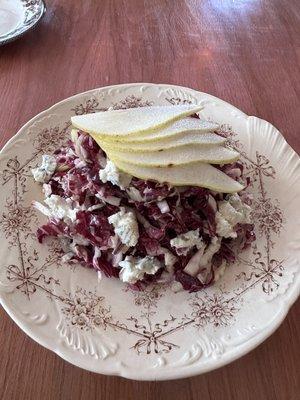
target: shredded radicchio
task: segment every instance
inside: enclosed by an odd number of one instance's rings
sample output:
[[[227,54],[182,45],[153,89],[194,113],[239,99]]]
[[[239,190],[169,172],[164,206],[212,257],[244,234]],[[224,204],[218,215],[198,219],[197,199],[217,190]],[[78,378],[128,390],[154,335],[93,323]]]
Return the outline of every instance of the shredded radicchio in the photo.
[[[154,256],[165,266],[152,275],[145,274],[142,280],[132,286],[139,291],[152,281],[162,281],[167,274],[182,285],[183,289],[192,292],[200,290],[214,282],[216,270],[225,262],[230,263],[235,261],[234,247],[247,248],[255,238],[252,224],[237,224],[236,229],[237,238],[221,238],[217,250],[212,256],[208,265],[203,267],[197,276],[193,276],[183,271],[188,263],[199,250],[195,246],[181,253],[171,246],[170,241],[178,236],[192,230],[198,232],[204,247],[209,248],[213,238],[217,237],[215,216],[217,211],[217,203],[225,199],[227,194],[217,193],[198,187],[172,187],[167,184],[133,178],[129,187],[123,190],[109,182],[103,183],[99,177],[99,170],[105,167],[106,155],[92,138],[83,132],[78,132],[66,146],[53,152],[58,166],[51,179],[43,185],[45,197],[56,195],[69,200],[77,216],[73,219],[57,219],[49,217],[47,223],[37,229],[37,238],[41,244],[47,237],[57,237],[61,242],[64,259],[71,263],[79,263],[88,268],[93,268],[109,277],[118,277],[120,270],[117,264],[127,256],[141,257]],[[110,216],[120,211],[120,207],[133,210],[138,221],[139,238],[136,246],[129,247],[122,244],[108,220]],[[219,168],[228,175],[237,180],[243,180],[243,166],[239,161]],[[243,190],[239,195],[245,204],[251,205],[251,197]],[[244,178],[244,184],[249,185],[248,181]]]

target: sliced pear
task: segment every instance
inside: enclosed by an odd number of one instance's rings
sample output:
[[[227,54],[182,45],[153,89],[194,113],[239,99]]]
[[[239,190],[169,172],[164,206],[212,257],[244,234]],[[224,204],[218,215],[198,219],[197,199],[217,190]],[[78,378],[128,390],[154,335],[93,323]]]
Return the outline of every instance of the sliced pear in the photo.
[[[108,155],[111,158],[142,166],[162,166],[186,164],[194,163],[198,161],[206,163],[221,164],[230,163],[236,161],[239,157],[239,153],[237,152],[222,146],[210,145],[204,146],[191,144],[167,149],[163,149],[160,151],[138,152],[132,152],[105,147],[102,143],[102,147]]]
[[[106,137],[105,140],[110,140],[124,142],[131,142],[136,143],[148,141],[151,142],[169,138],[174,136],[178,134],[189,133],[202,133],[211,132],[217,129],[220,125],[205,120],[201,120],[197,118],[188,117],[179,120],[164,128],[157,131],[151,132],[151,134],[147,133],[141,133],[132,135],[128,135],[121,137],[117,138],[113,137]]]
[[[113,150],[115,149],[119,151],[120,150],[137,152],[160,151],[163,149],[172,148],[190,144],[207,145],[212,145],[223,144],[227,139],[216,134],[211,132],[204,133],[190,132],[185,133],[179,133],[161,140],[155,141],[147,141],[135,143],[129,142],[123,142],[107,141],[99,139],[99,137],[95,137],[97,142],[101,148],[101,144],[107,148]]]
[[[122,137],[127,135],[138,134],[157,130],[165,127],[177,120],[198,112],[203,108],[202,106],[188,105],[179,105],[177,106],[159,106],[135,108],[123,110],[115,110],[90,114],[75,116],[71,117],[71,120],[74,127],[91,134],[96,134],[104,136]]]
[[[224,193],[236,193],[244,188],[240,183],[234,180],[221,171],[209,164],[198,162],[193,164],[193,168],[189,165],[175,165],[168,167],[163,167],[159,168],[155,167],[145,167],[132,164],[118,160],[112,160],[120,170],[141,179],[148,180],[153,180],[164,183],[168,183],[174,186],[198,186],[210,189],[211,190]]]

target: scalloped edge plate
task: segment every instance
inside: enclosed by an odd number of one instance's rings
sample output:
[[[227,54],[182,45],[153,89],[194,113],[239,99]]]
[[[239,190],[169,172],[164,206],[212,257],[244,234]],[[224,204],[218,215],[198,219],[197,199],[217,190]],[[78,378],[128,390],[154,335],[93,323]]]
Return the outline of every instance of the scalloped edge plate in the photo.
[[[73,364],[91,371],[141,380],[161,380],[188,377],[218,368],[246,354],[273,333],[286,316],[289,308],[298,297],[300,288],[299,260],[300,256],[300,220],[297,212],[300,196],[300,159],[277,129],[264,120],[248,116],[233,106],[213,96],[180,86],[137,83],[105,87],[82,93],[62,101],[36,116],[23,126],[1,151],[0,160],[2,190],[0,198],[0,256],[2,261],[0,271],[0,299],[5,310],[24,332],[39,343]],[[42,153],[49,152],[66,139],[70,126],[68,122],[71,115],[104,110],[111,106],[118,108],[145,106],[153,103],[158,104],[194,103],[206,105],[202,116],[218,123],[232,145],[239,150],[248,174],[252,176],[254,200],[253,212],[258,240],[255,247],[240,256],[215,285],[196,294],[174,293],[167,287],[153,287],[145,292],[132,292],[116,279],[106,279],[98,283],[95,272],[79,267],[71,269],[61,265],[55,242],[43,247],[32,237],[37,225],[44,218],[36,215],[30,206],[32,200],[41,197],[40,190],[30,176],[30,169],[37,164]],[[294,194],[287,199],[286,194],[292,187]]]
[[[0,0],[0,46],[15,40],[36,26],[46,12],[46,8],[45,3],[41,0]]]

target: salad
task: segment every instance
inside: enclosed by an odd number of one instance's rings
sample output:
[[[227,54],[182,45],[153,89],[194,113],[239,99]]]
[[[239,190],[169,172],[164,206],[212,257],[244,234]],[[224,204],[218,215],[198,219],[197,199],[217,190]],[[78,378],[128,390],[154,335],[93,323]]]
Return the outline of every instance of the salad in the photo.
[[[32,170],[33,178],[41,184],[45,198],[43,204],[36,201],[32,205],[49,219],[37,229],[37,237],[40,244],[49,237],[55,237],[60,241],[63,261],[67,264],[77,263],[97,271],[99,276],[115,277],[141,291],[151,282],[170,283],[174,291],[183,290],[198,291],[219,279],[226,267],[235,260],[235,248],[242,250],[248,247],[255,238],[251,216],[251,197],[245,190],[249,183],[243,176],[243,165],[238,159],[239,155],[235,150],[228,148],[224,138],[218,132],[218,125],[199,118],[200,106],[172,106],[168,107],[152,107],[104,112],[73,117],[71,136],[67,144],[48,155],[43,155],[41,165]]]

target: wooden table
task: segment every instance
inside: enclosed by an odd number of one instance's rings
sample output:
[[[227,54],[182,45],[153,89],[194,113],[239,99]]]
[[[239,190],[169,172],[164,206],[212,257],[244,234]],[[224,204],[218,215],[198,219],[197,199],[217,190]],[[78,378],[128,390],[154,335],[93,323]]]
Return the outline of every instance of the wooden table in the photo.
[[[1,147],[30,118],[59,100],[90,88],[125,82],[145,82],[172,83],[191,87],[220,97],[248,113],[264,118],[278,127],[292,146],[300,153],[299,95],[300,91],[299,67],[300,53],[300,0],[109,0],[47,0],[48,10],[40,26],[19,40],[0,49],[0,143]],[[194,378],[160,383],[134,382],[114,377],[106,377],[87,372],[68,364],[30,339],[1,311],[0,352],[0,396],[1,400],[78,399],[158,399],[269,400],[297,400],[300,395],[300,363],[299,358],[300,334],[299,315],[299,301],[291,310],[286,320],[273,336],[251,353],[222,369]]]

